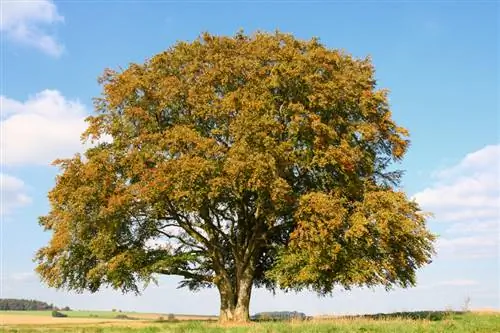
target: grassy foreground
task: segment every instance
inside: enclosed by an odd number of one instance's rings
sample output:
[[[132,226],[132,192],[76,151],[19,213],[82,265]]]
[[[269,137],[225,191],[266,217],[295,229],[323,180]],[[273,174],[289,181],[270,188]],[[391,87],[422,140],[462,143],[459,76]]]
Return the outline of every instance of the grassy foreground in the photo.
[[[174,323],[166,323],[144,322],[139,325],[135,325],[126,321],[122,323],[83,324],[73,325],[67,323],[63,324],[56,324],[43,327],[33,324],[25,325],[5,326],[0,328],[0,332],[32,333],[39,332],[110,333],[218,333],[226,332],[231,333],[286,333],[290,332],[317,333],[358,333],[363,332],[368,333],[418,333],[451,332],[500,333],[500,313],[446,313],[399,314],[386,316],[372,316],[315,320],[303,322],[282,322],[252,323],[245,326],[222,326],[213,322],[194,321]]]

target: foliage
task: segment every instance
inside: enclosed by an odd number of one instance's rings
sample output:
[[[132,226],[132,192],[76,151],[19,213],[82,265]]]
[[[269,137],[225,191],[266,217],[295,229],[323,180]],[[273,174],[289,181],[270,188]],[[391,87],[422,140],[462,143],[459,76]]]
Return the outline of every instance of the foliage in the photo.
[[[261,321],[268,321],[291,320],[304,320],[308,318],[304,313],[295,311],[274,311],[270,312],[262,312],[254,314],[251,318],[252,320]]]
[[[129,315],[123,314],[119,314],[114,317],[115,319],[132,320],[137,320],[137,318],[128,316]]]
[[[316,39],[301,41],[288,34],[277,33],[219,37],[205,34],[191,43],[181,42],[141,64],[132,64],[123,71],[106,70],[100,81],[103,85],[103,97],[96,99],[96,114],[88,118],[88,128],[82,138],[96,144],[82,155],[54,162],[63,170],[49,196],[51,207],[49,214],[40,218],[40,225],[53,232],[51,242],[37,252],[38,271],[43,281],[52,287],[95,291],[105,284],[124,291],[139,292],[141,284],[154,281],[156,274],[178,275],[184,278],[180,286],[192,289],[214,286],[220,290],[222,320],[248,320],[248,308],[252,286],[301,290],[308,287],[322,294],[330,293],[335,287],[415,285],[415,270],[431,261],[434,236],[426,229],[424,213],[397,186],[402,172],[391,171],[392,163],[402,159],[409,145],[408,132],[392,120],[385,90],[377,89],[371,59],[356,59],[342,52],[326,48]]]
[[[23,311],[27,311],[40,310],[38,311],[47,310],[58,310],[58,308],[53,306],[52,304],[48,304],[44,302],[36,300],[18,299],[0,299],[0,310],[6,310],[17,311],[21,310]],[[66,311],[70,311],[70,308],[66,306],[60,310]]]
[[[168,322],[172,323],[180,321],[175,317],[176,316],[172,313],[168,313],[166,320],[163,316],[158,317],[155,321],[156,322]]]
[[[67,315],[58,311],[54,310],[51,313],[52,317],[60,318],[64,318],[68,316]]]

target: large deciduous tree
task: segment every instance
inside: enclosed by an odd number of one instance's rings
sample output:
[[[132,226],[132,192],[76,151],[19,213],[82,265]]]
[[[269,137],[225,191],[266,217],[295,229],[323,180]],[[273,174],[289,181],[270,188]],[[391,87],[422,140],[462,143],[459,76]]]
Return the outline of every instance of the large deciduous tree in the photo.
[[[51,241],[37,253],[38,272],[44,282],[53,287],[96,292],[103,284],[126,291],[139,292],[142,285],[162,274],[183,276],[181,285],[194,290],[215,285],[220,292],[220,320],[225,321],[247,321],[252,286],[290,290],[310,289],[326,295],[336,287],[368,286],[407,287],[416,284],[415,271],[432,260],[434,236],[426,229],[426,216],[397,186],[401,173],[391,169],[392,164],[402,158],[409,144],[407,131],[392,120],[386,91],[377,88],[370,59],[357,59],[340,51],[328,49],[315,39],[303,41],[279,32],[273,34],[259,33],[249,36],[239,33],[232,37],[221,37],[205,34],[193,42],[181,42],[141,64],[133,64],[121,71],[106,70],[101,79],[104,94],[95,101],[96,114],[88,118],[88,128],[82,138],[95,144],[83,154],[55,162],[62,168],[49,195],[51,210],[40,219],[40,225],[53,232]]]

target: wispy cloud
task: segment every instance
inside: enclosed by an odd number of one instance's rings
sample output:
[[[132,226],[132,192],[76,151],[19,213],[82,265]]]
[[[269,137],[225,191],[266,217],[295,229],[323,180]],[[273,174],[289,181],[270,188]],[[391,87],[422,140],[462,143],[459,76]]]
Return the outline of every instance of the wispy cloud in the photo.
[[[26,194],[27,190],[25,185],[23,181],[15,177],[2,173],[0,173],[0,189],[1,193],[0,212],[0,216],[8,214],[12,212],[16,208],[24,206],[31,203],[31,198]]]
[[[452,224],[446,231],[447,234],[457,234],[486,233],[491,235],[495,235],[495,233],[499,231],[499,220],[490,220],[488,221],[483,221],[475,223],[469,223],[465,222]]]
[[[468,259],[474,259],[498,256],[499,245],[498,247],[499,239],[498,234],[485,234],[479,235],[473,232],[471,233],[474,236],[458,237],[454,237],[444,236],[438,239],[437,244],[438,255],[442,257]]]
[[[13,42],[36,48],[43,52],[52,56],[58,57],[64,52],[64,47],[55,37],[50,31],[56,24],[64,22],[64,17],[58,13],[56,5],[51,0],[38,0],[36,1],[6,1],[2,3],[0,31],[5,34],[6,38]]]
[[[436,222],[442,222],[451,224],[446,230],[443,236],[438,240],[438,254],[442,256],[450,256],[464,258],[493,257],[498,255],[500,219],[500,144],[487,146],[466,156],[456,165],[435,173],[436,183],[413,196],[425,209],[434,213]]]

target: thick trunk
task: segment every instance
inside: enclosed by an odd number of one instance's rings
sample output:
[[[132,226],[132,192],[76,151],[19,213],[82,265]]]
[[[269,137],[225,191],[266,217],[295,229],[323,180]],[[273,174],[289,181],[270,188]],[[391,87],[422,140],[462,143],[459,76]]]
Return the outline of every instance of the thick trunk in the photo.
[[[230,286],[226,284],[222,284],[218,286],[220,297],[220,309],[219,322],[230,322],[234,321],[235,303],[234,299],[235,299],[233,292]]]
[[[219,318],[219,322],[224,323],[230,322],[234,322],[235,320],[235,313],[234,309],[228,309],[230,308],[223,309],[221,306]]]
[[[235,321],[243,322],[247,322],[250,320],[249,313],[249,306],[250,302],[253,279],[250,275],[240,281],[239,288],[237,295],[237,303],[235,309]]]
[[[233,322],[244,323],[250,321],[249,312],[249,306],[253,281],[252,276],[246,276],[239,281],[238,288],[235,286],[222,285],[218,286],[220,295],[220,311],[219,322]]]

